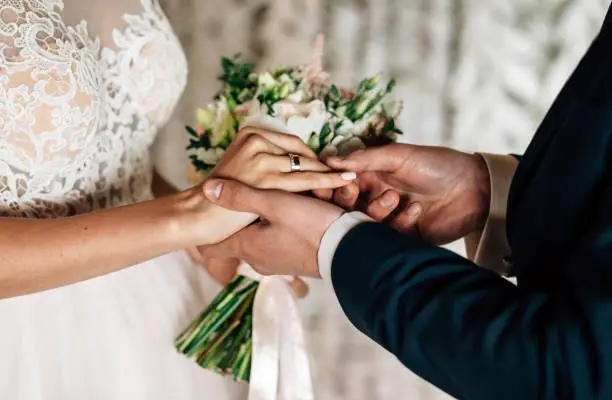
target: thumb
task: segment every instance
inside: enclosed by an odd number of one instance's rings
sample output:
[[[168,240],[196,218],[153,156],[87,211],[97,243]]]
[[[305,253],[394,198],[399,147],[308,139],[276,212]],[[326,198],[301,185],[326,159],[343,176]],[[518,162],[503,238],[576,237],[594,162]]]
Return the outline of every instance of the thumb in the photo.
[[[239,182],[231,180],[219,179],[212,179],[205,182],[203,186],[204,194],[209,201],[223,208],[236,211],[253,213],[261,216],[266,215],[269,204],[261,195],[261,191]]]
[[[408,155],[406,150],[409,150],[409,147],[405,147],[401,153],[397,151],[398,149],[397,145],[387,145],[383,146],[358,150],[345,157],[330,157],[325,160],[326,164],[333,169],[350,171],[358,173],[363,172],[392,172],[398,169]]]

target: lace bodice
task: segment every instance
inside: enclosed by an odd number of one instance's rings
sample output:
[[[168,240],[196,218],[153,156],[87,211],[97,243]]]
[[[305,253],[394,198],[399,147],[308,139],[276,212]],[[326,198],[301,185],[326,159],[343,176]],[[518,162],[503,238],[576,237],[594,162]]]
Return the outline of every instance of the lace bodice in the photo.
[[[152,168],[149,155],[149,148],[158,130],[169,118],[186,83],[186,61],[179,43],[156,0],[0,0],[0,215],[39,218],[61,217],[150,199]]]

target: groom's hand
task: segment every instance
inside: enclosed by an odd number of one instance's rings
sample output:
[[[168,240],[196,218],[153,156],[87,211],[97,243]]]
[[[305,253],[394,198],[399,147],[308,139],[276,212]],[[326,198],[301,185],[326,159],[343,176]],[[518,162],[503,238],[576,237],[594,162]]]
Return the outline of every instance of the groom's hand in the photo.
[[[374,219],[387,221],[395,228],[405,233],[409,233],[415,231],[425,239],[435,244],[444,244],[458,239],[483,227],[489,211],[490,195],[490,186],[488,170],[482,157],[441,147],[429,147],[404,144],[393,144],[386,146],[366,149],[355,152],[345,158],[332,157],[327,160],[327,164],[334,169],[354,171],[358,173],[357,183],[335,191],[333,201],[347,209],[356,209],[367,212]]]
[[[215,204],[227,209],[260,215],[262,222],[249,226],[221,243],[209,246],[205,246],[200,249],[203,256],[218,259],[236,258],[243,259],[257,271],[265,275],[290,275],[312,277],[320,277],[317,258],[321,240],[330,225],[343,214],[343,210],[337,206],[320,200],[277,190],[259,190],[235,181],[214,179],[207,182],[204,187],[206,197]]]

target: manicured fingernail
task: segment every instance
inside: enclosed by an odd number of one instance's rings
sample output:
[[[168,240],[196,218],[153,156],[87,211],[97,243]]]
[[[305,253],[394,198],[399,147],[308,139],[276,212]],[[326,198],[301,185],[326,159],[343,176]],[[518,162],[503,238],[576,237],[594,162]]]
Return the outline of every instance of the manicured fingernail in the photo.
[[[394,196],[390,194],[385,194],[380,200],[381,207],[388,208],[394,205],[395,203],[395,198]]]
[[[207,186],[205,190],[206,195],[210,198],[211,197],[218,199],[220,196],[223,188],[223,184],[219,182],[215,186],[211,188],[212,187]]]
[[[356,173],[352,172],[345,172],[341,174],[341,178],[344,180],[349,181],[355,180],[357,176]]]

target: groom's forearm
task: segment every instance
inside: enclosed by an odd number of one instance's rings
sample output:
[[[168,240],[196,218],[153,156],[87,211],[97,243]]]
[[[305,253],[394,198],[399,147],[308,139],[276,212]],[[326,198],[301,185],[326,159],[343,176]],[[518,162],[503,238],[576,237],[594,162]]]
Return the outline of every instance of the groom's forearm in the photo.
[[[611,398],[612,384],[605,379],[596,378],[612,375],[612,348],[609,344],[610,315],[608,302],[587,292],[569,291],[562,296],[523,289],[451,252],[402,235],[383,224],[363,223],[354,227],[343,239],[334,255],[331,276],[334,290],[345,313],[355,326],[394,355],[415,373],[457,398],[471,400],[557,398]],[[590,258],[578,259],[587,268],[606,262],[599,254]]]

